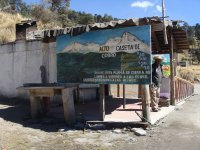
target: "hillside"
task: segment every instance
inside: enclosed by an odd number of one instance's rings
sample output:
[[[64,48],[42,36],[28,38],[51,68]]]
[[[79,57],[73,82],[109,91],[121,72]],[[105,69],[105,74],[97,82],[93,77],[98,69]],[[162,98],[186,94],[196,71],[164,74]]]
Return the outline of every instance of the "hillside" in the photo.
[[[5,43],[15,41],[15,24],[20,22],[24,19],[23,18],[20,14],[11,14],[4,12],[0,12],[0,19],[1,17],[0,22],[0,44],[3,43]]]
[[[116,18],[111,18],[113,17],[106,14],[104,15],[105,16],[88,14],[84,12],[78,12],[71,10],[66,10],[63,12],[53,12],[49,9],[41,7],[43,6],[38,5],[30,8],[32,9],[28,10],[27,14],[19,13],[11,13],[0,11],[0,44],[2,44],[10,42],[15,41],[15,24],[21,22],[22,20],[26,20],[26,18],[32,19],[37,21],[37,26],[39,30],[56,28],[60,28],[69,27],[82,24],[91,24],[97,22],[108,22],[112,20],[116,20]]]

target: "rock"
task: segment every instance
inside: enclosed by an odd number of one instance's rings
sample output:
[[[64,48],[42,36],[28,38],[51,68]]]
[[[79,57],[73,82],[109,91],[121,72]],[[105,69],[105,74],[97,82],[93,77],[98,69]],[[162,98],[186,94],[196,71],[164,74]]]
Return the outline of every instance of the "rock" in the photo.
[[[58,128],[58,132],[64,132],[69,130],[73,130],[71,129],[73,128],[63,127],[59,129]]]
[[[121,129],[116,129],[112,131],[115,133],[122,133]]]
[[[124,131],[129,131],[129,129],[127,128],[123,128]]]
[[[98,133],[103,133],[99,130],[95,131]]]
[[[75,133],[79,131],[73,129],[71,130],[67,130],[66,133]]]
[[[136,142],[138,140],[134,138],[129,138],[128,141],[131,142]]]
[[[153,130],[153,128],[147,127],[146,130],[150,130],[148,131]]]
[[[59,129],[58,132],[63,132],[67,130],[64,129]]]
[[[133,128],[130,130],[136,134],[134,135],[142,136],[146,136],[147,132],[141,128]]]
[[[107,127],[103,124],[96,124],[92,125],[89,125],[89,128],[93,130],[105,130],[106,128]]]

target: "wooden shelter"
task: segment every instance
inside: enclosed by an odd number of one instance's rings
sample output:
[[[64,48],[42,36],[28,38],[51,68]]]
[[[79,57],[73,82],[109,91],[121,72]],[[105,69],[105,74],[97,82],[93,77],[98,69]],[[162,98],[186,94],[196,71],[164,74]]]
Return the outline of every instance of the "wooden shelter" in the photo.
[[[180,53],[184,50],[188,50],[189,49],[189,45],[187,39],[186,31],[185,31],[181,28],[179,24],[181,22],[177,21],[169,20],[165,20],[166,35],[164,35],[163,25],[163,21],[161,18],[157,17],[153,17],[149,18],[140,18],[114,21],[102,23],[98,23],[86,25],[82,25],[73,27],[69,27],[61,29],[47,30],[43,31],[41,34],[41,38],[54,38],[61,35],[65,34],[76,35],[91,31],[98,30],[127,27],[134,26],[151,25],[152,43],[152,53],[156,54],[160,53],[161,54],[170,52],[170,38],[172,35],[173,39],[173,45],[174,52]],[[165,44],[164,37],[165,36],[167,36],[168,40],[168,44]]]
[[[151,25],[151,40],[152,54],[170,54],[170,58],[171,62],[170,61],[171,74],[170,79],[171,77],[170,83],[171,91],[170,95],[171,99],[171,104],[174,105],[176,104],[176,99],[180,98],[181,92],[180,93],[181,87],[180,83],[176,84],[175,72],[176,66],[176,54],[181,53],[185,50],[189,50],[189,46],[187,38],[186,31],[181,28],[178,21],[168,20],[163,21],[163,19],[158,17],[152,17],[148,18],[138,18],[123,20],[114,21],[103,23],[98,23],[86,25],[81,25],[73,27],[69,27],[62,29],[46,30],[41,33],[41,37],[46,41],[54,41],[56,37],[61,35],[68,34],[74,36],[87,32],[99,30],[128,27],[132,26],[136,26]],[[143,103],[143,116],[147,122],[149,120],[149,110],[150,112],[149,103],[149,96],[148,85],[140,85],[140,90],[144,93],[140,95],[142,95]],[[105,90],[104,85],[101,85],[100,88],[101,93],[100,98],[101,100],[100,105],[101,119],[104,120],[105,112]],[[190,89],[188,93],[181,98],[185,98],[193,93],[193,86],[183,84],[186,85],[184,89],[187,91]],[[174,90],[176,86],[176,91]]]

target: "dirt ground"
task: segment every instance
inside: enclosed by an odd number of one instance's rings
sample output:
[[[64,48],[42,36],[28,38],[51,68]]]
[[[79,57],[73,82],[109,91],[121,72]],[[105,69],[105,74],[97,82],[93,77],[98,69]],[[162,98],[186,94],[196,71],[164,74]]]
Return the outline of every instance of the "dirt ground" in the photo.
[[[120,149],[135,150],[183,150],[200,150],[200,108],[199,110],[200,102],[200,86],[196,84],[196,94],[187,100],[185,104],[176,107],[176,110],[160,122],[157,126],[151,127],[147,130],[147,136],[137,136],[132,132],[126,129],[112,130],[96,130],[98,131],[86,130],[83,134],[83,130],[75,130],[67,128],[62,120],[58,119],[54,119],[46,117],[39,120],[34,120],[30,119],[29,109],[28,105],[18,103],[16,104],[2,100],[0,102],[0,146],[4,149],[10,150],[11,149],[21,150],[26,149],[33,150],[37,149],[41,150],[57,150],[68,149],[72,150],[103,149],[103,150],[110,149],[116,150]]]

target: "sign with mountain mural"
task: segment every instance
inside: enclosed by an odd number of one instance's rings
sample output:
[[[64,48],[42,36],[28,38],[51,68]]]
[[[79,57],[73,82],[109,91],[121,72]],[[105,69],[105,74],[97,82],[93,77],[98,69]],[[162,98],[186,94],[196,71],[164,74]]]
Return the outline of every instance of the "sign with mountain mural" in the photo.
[[[151,35],[150,26],[137,26],[135,27],[128,27],[124,28],[110,29],[87,32],[80,35],[76,36],[65,35],[57,37],[57,44],[56,48],[57,54],[57,74],[58,82],[63,83],[74,83],[107,84],[149,84],[151,81]]]

